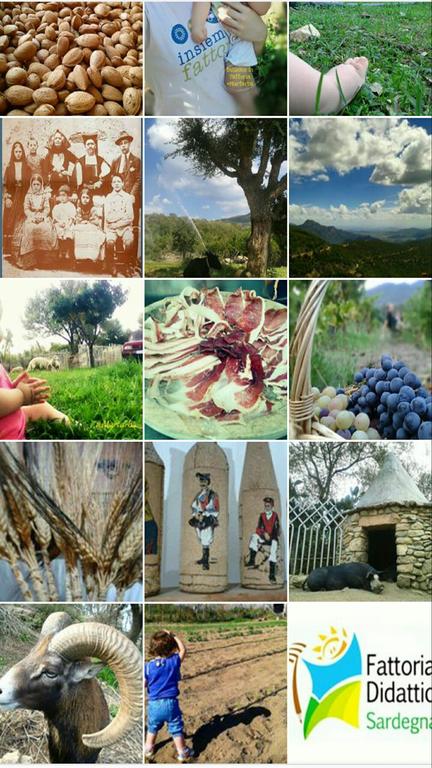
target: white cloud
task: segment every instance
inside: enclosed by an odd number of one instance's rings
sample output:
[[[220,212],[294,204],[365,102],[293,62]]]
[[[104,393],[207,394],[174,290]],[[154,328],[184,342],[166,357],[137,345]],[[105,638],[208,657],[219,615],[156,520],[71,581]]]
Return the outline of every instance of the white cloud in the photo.
[[[159,173],[157,181],[158,188],[169,193],[180,207],[187,206],[187,193],[192,194],[205,200],[209,210],[214,210],[216,216],[233,216],[249,212],[249,208],[243,191],[234,179],[221,175],[208,179],[193,173],[189,159],[180,156],[173,158],[165,158],[158,166]],[[168,155],[175,147],[173,141],[176,134],[176,120],[169,120],[157,119],[149,128],[147,132],[149,145],[156,150]],[[158,199],[154,205],[160,206],[162,200]],[[162,195],[156,195],[155,198],[162,198]],[[148,204],[145,210],[150,211]],[[149,206],[153,205],[154,197]]]
[[[401,184],[410,186],[424,183],[431,180],[431,142],[426,130],[420,126],[411,124],[405,119],[393,118],[307,118],[295,123],[291,122],[290,137],[290,172],[302,176],[316,177],[330,168],[343,175],[355,169],[373,166],[370,181],[378,184],[389,185]]]
[[[398,211],[401,213],[423,214],[428,216],[432,215],[431,195],[431,190],[429,185],[425,184],[417,187],[403,189],[399,194],[398,203],[399,201]]]
[[[425,189],[422,194],[416,195],[416,189],[406,189],[401,192],[396,205],[386,206],[385,200],[380,200],[369,203],[364,202],[357,207],[350,208],[344,204],[337,206],[331,205],[327,208],[314,205],[291,204],[289,208],[289,219],[292,224],[301,224],[308,219],[314,220],[324,225],[329,225],[352,230],[363,229],[382,229],[386,227],[395,227],[402,228],[416,226],[420,228],[430,228],[430,193],[428,197]]]
[[[311,179],[314,182],[325,182],[329,181],[329,177],[327,174],[323,173],[321,174],[319,174]]]

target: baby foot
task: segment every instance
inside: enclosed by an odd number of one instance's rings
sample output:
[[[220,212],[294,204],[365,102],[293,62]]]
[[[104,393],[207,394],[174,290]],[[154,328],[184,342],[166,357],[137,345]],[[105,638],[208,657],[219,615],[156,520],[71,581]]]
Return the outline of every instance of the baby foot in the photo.
[[[345,63],[354,67],[361,79],[362,83],[366,82],[365,81],[369,63],[367,58],[363,56],[359,57],[349,58]]]

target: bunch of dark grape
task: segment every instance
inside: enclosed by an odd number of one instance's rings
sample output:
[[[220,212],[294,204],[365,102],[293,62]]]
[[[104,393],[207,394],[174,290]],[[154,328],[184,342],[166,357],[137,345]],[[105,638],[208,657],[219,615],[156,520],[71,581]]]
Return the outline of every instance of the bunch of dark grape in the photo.
[[[311,388],[315,398],[315,415],[322,424],[334,431],[340,436],[348,440],[405,439],[432,440],[432,395],[422,385],[418,377],[401,361],[393,361],[389,355],[382,355],[380,368],[362,368],[353,376],[357,387],[348,395],[345,390],[327,387],[321,392],[316,388]]]

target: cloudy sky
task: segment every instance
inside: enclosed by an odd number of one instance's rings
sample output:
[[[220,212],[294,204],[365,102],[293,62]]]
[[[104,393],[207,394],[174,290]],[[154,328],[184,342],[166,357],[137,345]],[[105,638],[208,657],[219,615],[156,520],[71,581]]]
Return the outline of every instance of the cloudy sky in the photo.
[[[12,353],[18,353],[28,349],[35,340],[24,328],[23,321],[26,305],[30,299],[44,292],[49,288],[58,285],[60,281],[42,278],[38,279],[23,278],[19,280],[15,279],[0,279],[0,335],[9,329],[13,332]],[[112,317],[119,320],[124,328],[134,330],[138,329],[138,317],[143,311],[143,295],[141,281],[137,279],[113,279],[111,282],[121,285],[127,292],[127,298],[123,305],[116,310]],[[38,340],[45,349],[49,349],[51,342],[58,343],[62,341],[59,337],[39,338]],[[97,281],[90,280],[91,285]]]
[[[431,119],[373,118],[308,118],[290,121],[290,222],[301,225],[308,217],[324,225],[330,225],[345,229],[372,230],[413,227],[426,228],[430,226],[431,206]]]
[[[235,180],[222,175],[206,180],[192,172],[189,161],[182,157],[164,159],[167,154],[176,148],[172,142],[176,132],[176,119],[146,119],[145,157],[146,161],[145,188],[146,213],[174,213],[181,216],[188,215],[194,218],[217,219],[226,218],[249,213],[249,209],[244,193]],[[285,164],[281,168],[281,173],[287,172]]]

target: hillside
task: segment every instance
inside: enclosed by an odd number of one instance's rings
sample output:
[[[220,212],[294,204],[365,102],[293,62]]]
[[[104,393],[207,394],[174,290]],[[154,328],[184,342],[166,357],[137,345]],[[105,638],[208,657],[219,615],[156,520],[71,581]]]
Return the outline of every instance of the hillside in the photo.
[[[209,220],[196,218],[192,221],[182,216],[151,213],[145,215],[145,276],[150,277],[181,277],[186,264],[193,258],[202,256],[206,250],[216,254],[222,264],[222,268],[217,276],[235,277],[244,274],[247,264],[247,245],[250,232],[250,225],[230,220]],[[286,227],[280,237],[275,224],[271,242],[271,254],[267,269],[267,277],[286,277],[287,267]]]
[[[335,227],[322,225],[315,221],[307,219],[301,226],[300,224],[298,228],[310,234],[315,235],[330,244],[340,244],[352,241],[365,240],[372,240],[376,239],[367,234],[356,233],[338,229]]]
[[[250,226],[250,214],[249,213],[245,214],[216,220],[224,223],[233,224],[237,224],[245,226]]]
[[[386,277],[390,275],[394,277],[426,277],[431,275],[431,238],[406,242],[392,243],[372,239],[335,244],[330,244],[323,239],[305,232],[301,227],[290,225],[289,242],[290,264],[290,277]]]
[[[423,286],[423,282],[419,280],[414,283],[392,283],[394,282],[385,283],[367,290],[367,295],[371,297],[375,295],[377,306],[383,306],[387,304],[393,304],[400,307]]]

